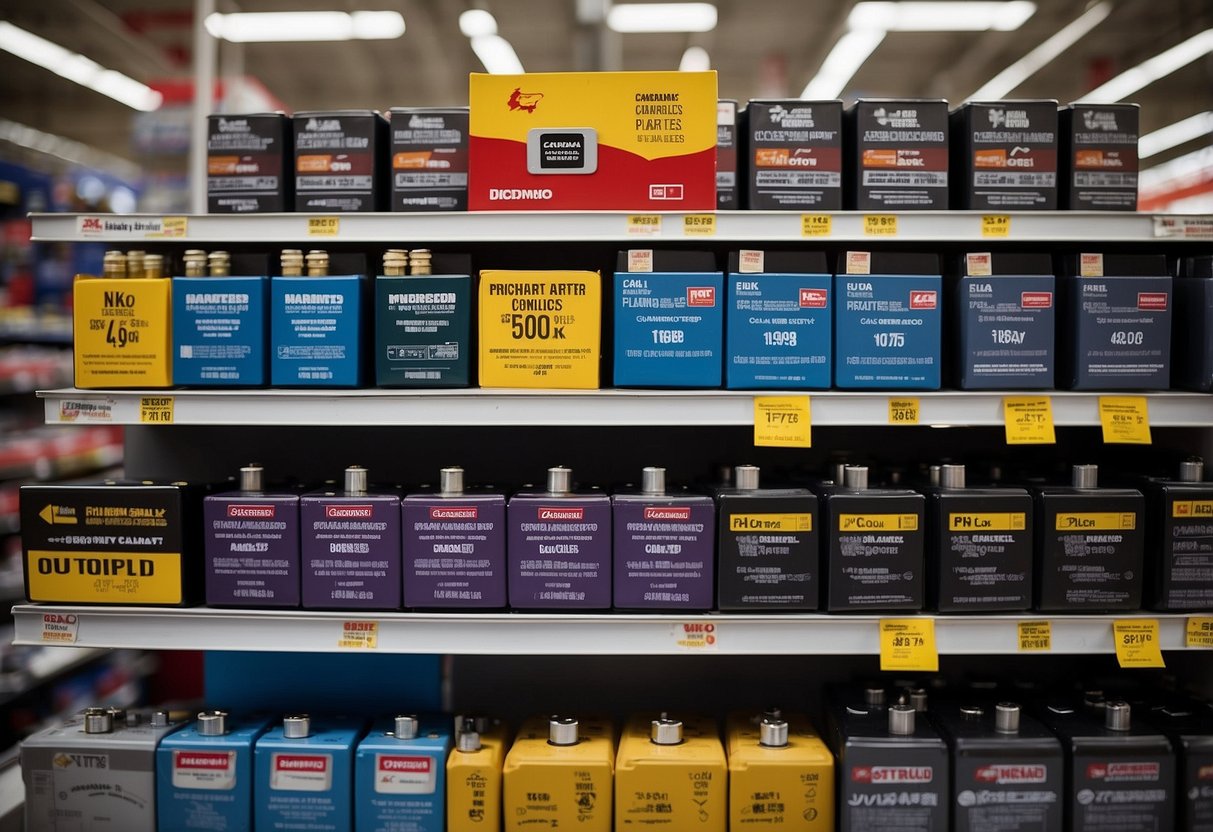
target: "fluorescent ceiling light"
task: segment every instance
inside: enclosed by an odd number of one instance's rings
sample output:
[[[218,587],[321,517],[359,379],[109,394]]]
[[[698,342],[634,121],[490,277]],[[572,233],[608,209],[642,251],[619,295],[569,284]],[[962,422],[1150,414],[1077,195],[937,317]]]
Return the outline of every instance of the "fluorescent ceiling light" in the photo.
[[[713,30],[717,24],[717,8],[710,3],[639,3],[614,5],[609,8],[607,15],[607,24],[610,29],[622,33],[691,32],[705,32]]]
[[[1108,16],[1112,9],[1111,3],[1104,1],[1093,6],[1076,19],[998,74],[965,100],[997,100],[1005,97],[1042,68],[1053,61],[1077,42]]]
[[[1144,159],[1202,137],[1208,138],[1213,132],[1213,112],[1207,111],[1192,116],[1147,134],[1140,136],[1138,147],[1139,158]]]
[[[1139,178],[1141,198],[1156,196],[1158,191],[1178,189],[1186,185],[1198,184],[1207,180],[1213,167],[1213,147],[1205,147],[1142,171]]]
[[[1081,98],[1082,102],[1099,103],[1110,103],[1120,101],[1152,83],[1213,52],[1213,29],[1207,29],[1129,70],[1120,74]]]
[[[131,182],[138,181],[144,174],[139,166],[128,160],[64,137],[41,131],[26,125],[0,118],[0,140],[59,158],[65,161],[85,167],[108,171]]]
[[[163,99],[160,93],[133,79],[114,70],[107,69],[84,56],[70,51],[59,45],[4,21],[0,21],[0,48],[69,80],[112,98],[134,109],[151,112],[159,107]]]
[[[511,44],[503,38],[497,35],[486,35],[471,38],[471,45],[474,52],[486,70],[491,74],[522,74],[524,69]]]
[[[884,39],[886,33],[881,30],[858,30],[845,33],[835,45],[824,61],[816,76],[810,81],[801,94],[801,98],[811,100],[837,98],[857,71]]]
[[[701,47],[697,46],[691,46],[685,50],[680,61],[679,71],[693,72],[710,70],[711,64],[709,53]]]
[[[205,25],[211,36],[233,42],[282,42],[393,39],[401,37],[406,29],[403,16],[394,11],[358,11],[350,13],[338,11],[211,14],[206,18]]]
[[[1036,4],[1027,0],[964,0],[960,2],[919,2],[908,0],[904,2],[859,2],[854,6],[847,19],[848,29],[877,29],[887,31],[1012,31],[1018,29],[1036,11]]]
[[[482,9],[470,9],[461,13],[458,21],[460,30],[463,35],[469,38],[498,34],[496,19],[490,12]]]

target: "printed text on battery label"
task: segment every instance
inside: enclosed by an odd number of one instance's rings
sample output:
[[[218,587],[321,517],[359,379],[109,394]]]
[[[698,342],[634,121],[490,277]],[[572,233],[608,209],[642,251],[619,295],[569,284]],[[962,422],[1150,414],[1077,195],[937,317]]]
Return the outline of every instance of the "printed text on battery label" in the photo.
[[[730,531],[812,531],[812,515],[806,514],[749,514],[747,515],[731,515],[730,520]]]
[[[1109,512],[1095,512],[1091,513],[1060,513],[1056,516],[1055,531],[1117,531],[1134,530],[1136,526],[1137,514],[1130,512],[1123,513]]]
[[[948,518],[948,528],[953,531],[1016,531],[1025,529],[1026,517],[1025,513],[983,513],[973,514],[951,513]]]
[[[914,514],[875,514],[869,515],[839,514],[839,531],[845,532],[868,531],[916,531],[918,527],[918,516]]]

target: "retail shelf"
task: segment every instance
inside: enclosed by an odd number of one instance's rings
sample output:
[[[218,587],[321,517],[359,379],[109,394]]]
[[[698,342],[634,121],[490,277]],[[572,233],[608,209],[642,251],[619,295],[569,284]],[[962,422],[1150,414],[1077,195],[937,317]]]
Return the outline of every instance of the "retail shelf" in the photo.
[[[485,390],[390,391],[377,389],[338,391],[272,390],[81,390],[72,388],[41,391],[47,423],[238,425],[371,426],[376,425],[444,425],[477,426],[565,425],[610,426],[665,425],[676,426],[753,425],[754,411],[755,392],[714,390],[670,391],[597,390],[591,391]],[[948,391],[922,392],[873,392],[809,391],[813,426],[870,426],[889,425],[889,399],[917,398],[920,406],[919,423],[935,426],[1002,426],[1004,397],[1025,393]],[[1199,393],[1160,392],[1147,394],[1150,422],[1153,427],[1207,427],[1213,424],[1213,396]],[[1059,426],[1099,426],[1098,393],[1051,391],[1054,423]],[[806,391],[770,391],[770,395],[804,395]]]
[[[749,242],[832,241],[956,241],[991,242],[990,232],[983,232],[983,217],[991,212],[955,211],[895,213],[896,223],[879,225],[880,235],[865,233],[865,218],[875,212],[831,212],[826,235],[806,236],[801,213],[778,211],[716,211],[713,234],[705,236],[702,225],[687,225],[684,217],[700,214],[650,212],[661,218],[659,223],[635,224],[635,212],[504,212],[340,214],[336,228],[309,229],[310,214],[194,215],[190,216],[33,214],[34,241],[109,241],[134,240],[225,244],[319,240],[327,242],[371,243],[497,241],[628,241],[640,247],[645,241],[710,240]],[[1009,230],[999,226],[997,241],[1158,242],[1213,238],[1213,217],[1113,212],[1010,212]]]
[[[880,616],[657,614],[398,613],[235,610],[184,608],[93,607],[25,604],[13,607],[17,644],[64,643],[67,632],[77,646],[114,648],[305,652],[360,652],[480,655],[654,655],[695,653],[750,655],[878,655]],[[1129,618],[1157,618],[1162,650],[1185,649],[1186,616],[1129,614],[1023,618],[1019,616],[935,616],[936,643],[940,654],[1018,654],[1020,620],[1051,620],[1053,654],[1113,653],[1112,622]],[[342,647],[349,623],[374,625],[375,647]],[[713,636],[688,644],[687,625],[697,625],[701,634]]]

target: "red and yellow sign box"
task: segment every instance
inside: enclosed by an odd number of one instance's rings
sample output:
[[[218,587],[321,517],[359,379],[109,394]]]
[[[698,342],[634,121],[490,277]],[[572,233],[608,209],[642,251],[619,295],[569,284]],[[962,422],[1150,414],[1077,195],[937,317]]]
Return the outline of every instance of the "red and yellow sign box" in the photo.
[[[470,125],[469,210],[621,210],[710,211],[716,208],[715,184],[717,79],[715,72],[621,72],[613,73],[543,73],[520,75],[470,75]]]

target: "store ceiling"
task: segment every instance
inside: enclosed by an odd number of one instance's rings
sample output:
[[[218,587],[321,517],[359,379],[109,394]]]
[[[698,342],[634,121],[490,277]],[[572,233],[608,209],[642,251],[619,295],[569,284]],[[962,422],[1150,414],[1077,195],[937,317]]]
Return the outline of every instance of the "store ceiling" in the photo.
[[[575,69],[580,61],[573,0],[381,0],[358,4],[347,0],[240,0],[239,11],[375,8],[401,11],[408,30],[399,40],[334,43],[221,45],[221,68],[255,77],[289,109],[466,104],[466,74],[482,69],[457,23],[459,13],[473,4],[490,9],[528,72]],[[853,0],[715,0],[720,20],[714,32],[695,35],[667,34],[619,35],[623,69],[675,69],[688,45],[704,46],[719,74],[722,97],[797,96],[838,37]],[[189,77],[192,2],[179,0],[5,0],[3,18],[142,81]],[[958,101],[1084,11],[1088,0],[1037,0],[1038,12],[1018,31],[974,33],[891,33],[854,78],[844,95],[937,96]],[[1111,76],[1213,25],[1211,0],[1113,0],[1113,13],[1083,40],[1015,91],[1015,97],[1077,98]],[[132,145],[133,110],[0,51],[0,116],[144,162]],[[1143,132],[1213,107],[1213,60],[1206,57],[1133,96],[1142,106]]]

